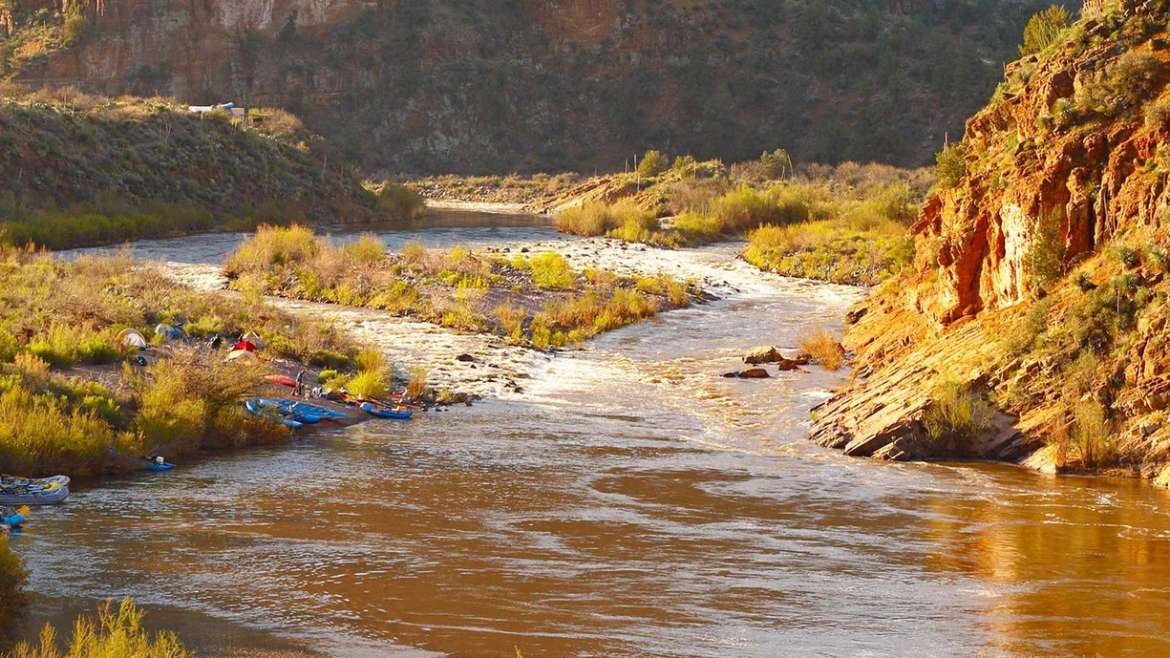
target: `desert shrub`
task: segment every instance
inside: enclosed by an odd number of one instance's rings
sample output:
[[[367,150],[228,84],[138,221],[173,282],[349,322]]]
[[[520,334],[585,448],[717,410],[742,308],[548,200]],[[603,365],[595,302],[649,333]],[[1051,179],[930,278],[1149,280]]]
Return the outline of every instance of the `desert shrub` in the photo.
[[[828,220],[781,226],[764,226],[750,233],[748,245],[742,254],[745,260],[760,268],[787,276],[824,280],[836,283],[859,285],[875,285],[912,262],[914,251],[913,239],[903,225],[884,221],[866,230],[858,230],[849,224],[849,218],[841,220]]]
[[[302,226],[284,227],[265,225],[259,227],[254,235],[240,245],[230,256],[224,267],[229,274],[268,269],[273,266],[301,263],[317,255],[323,246],[310,228]]]
[[[382,351],[372,347],[364,347],[359,350],[354,359],[354,363],[358,370],[362,372],[384,373],[389,371],[389,365]]]
[[[957,187],[967,175],[965,147],[961,144],[953,144],[945,147],[936,154],[936,173],[940,186],[945,189]]]
[[[367,305],[373,308],[379,308],[398,315],[405,315],[420,310],[420,294],[417,288],[407,281],[399,279],[390,284],[385,290],[376,294],[369,300]]]
[[[651,178],[655,177],[669,169],[670,163],[666,155],[659,151],[655,150],[648,150],[642,157],[639,162],[637,168],[638,175],[644,178]]]
[[[42,630],[38,646],[20,643],[11,654],[12,658],[185,658],[190,656],[173,633],[161,632],[153,636],[142,626],[143,612],[126,598],[115,611],[108,602],[99,608],[96,621],[82,616],[76,620],[66,653],[62,653],[56,632],[51,625],[46,625]]]
[[[346,384],[347,391],[360,399],[385,399],[390,391],[385,375],[382,371],[362,371],[348,380]]]
[[[671,166],[671,170],[678,173],[681,177],[685,178],[694,177],[698,163],[695,157],[688,154],[676,156]]]
[[[1108,418],[1106,410],[1099,402],[1088,400],[1076,403],[1073,410],[1073,445],[1077,451],[1080,465],[1087,468],[1109,466],[1117,463],[1119,455],[1113,440],[1113,424]]]
[[[4,329],[0,329],[0,363],[10,362],[20,350],[20,344],[14,336]]]
[[[422,366],[415,366],[410,369],[409,376],[406,387],[406,394],[408,398],[416,400],[421,398],[426,390],[430,373],[429,368]]]
[[[815,363],[829,370],[838,370],[843,364],[845,360],[845,352],[843,347],[829,331],[821,326],[809,331],[800,337],[799,342],[800,351],[808,356]]]
[[[502,304],[495,307],[494,314],[499,323],[502,333],[513,340],[520,341],[523,337],[524,323],[527,318],[527,313],[524,308],[506,304]]]
[[[134,444],[131,437],[116,432],[95,413],[78,408],[71,408],[67,401],[51,393],[41,393],[31,390],[20,380],[10,377],[0,382],[0,462],[13,471],[32,475],[64,470],[76,473],[101,473],[108,465],[111,454]]]
[[[9,545],[7,533],[0,533],[0,637],[4,636],[6,631],[15,619],[25,601],[25,596],[22,590],[27,578],[27,573],[19,556],[12,552]]]
[[[762,172],[767,178],[774,179],[778,179],[790,176],[794,171],[793,161],[787,150],[782,148],[778,148],[770,152],[765,151],[760,155],[759,162]]]
[[[1043,51],[1060,40],[1062,34],[1069,24],[1069,16],[1068,11],[1064,6],[1053,5],[1032,16],[1026,26],[1023,37],[1023,42],[1019,48],[1020,56],[1026,56]]]
[[[385,245],[374,234],[363,234],[356,240],[344,246],[343,251],[358,264],[370,266],[380,264],[385,258]]]
[[[546,290],[567,289],[573,288],[576,282],[576,274],[563,256],[554,252],[545,252],[536,255],[529,259],[534,284],[538,287]]]
[[[406,264],[412,266],[421,266],[427,261],[428,255],[428,251],[424,244],[417,241],[409,241],[403,245],[401,252],[402,261]]]
[[[608,205],[602,202],[587,202],[581,205],[563,210],[555,216],[555,223],[559,231],[581,236],[600,236],[617,227],[619,223],[610,211]]]
[[[419,193],[404,185],[392,182],[386,182],[376,192],[376,210],[380,219],[387,221],[406,221],[414,219],[422,215],[425,210],[425,201]]]
[[[1027,259],[1034,285],[1039,288],[1044,288],[1058,281],[1065,273],[1066,248],[1062,233],[1063,213],[1058,207],[1050,211],[1041,213],[1035,224],[1035,235],[1029,248]]]
[[[1144,112],[1145,124],[1150,130],[1163,130],[1170,126],[1170,96],[1163,96],[1146,105]]]
[[[1149,97],[1163,81],[1165,72],[1159,59],[1150,53],[1130,50],[1111,63],[1094,71],[1086,71],[1080,75],[1080,83],[1074,96],[1076,110],[1082,114],[1096,114],[1106,117],[1114,116],[1134,106],[1143,99]]]
[[[763,193],[746,186],[742,186],[724,194],[712,201],[711,214],[721,233],[727,234],[751,229],[776,220],[777,206]]]
[[[282,440],[286,434],[273,431],[269,424],[252,422],[243,412],[240,400],[256,394],[263,389],[267,369],[255,364],[207,359],[195,350],[176,350],[169,359],[155,361],[144,374],[134,379],[139,412],[134,424],[147,447],[166,454],[188,455],[204,448],[238,447]]]
[[[962,382],[948,381],[939,385],[932,394],[933,402],[924,415],[922,421],[929,435],[935,439],[973,439],[990,430],[993,426],[994,410],[984,397]]]

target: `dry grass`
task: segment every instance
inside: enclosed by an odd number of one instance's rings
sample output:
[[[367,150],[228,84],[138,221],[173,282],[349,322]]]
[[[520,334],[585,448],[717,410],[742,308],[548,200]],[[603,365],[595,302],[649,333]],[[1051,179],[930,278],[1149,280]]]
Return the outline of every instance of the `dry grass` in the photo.
[[[97,618],[81,617],[76,621],[66,652],[62,653],[56,630],[50,625],[46,625],[42,631],[38,645],[20,643],[11,654],[11,658],[187,658],[189,655],[175,635],[169,631],[151,635],[142,625],[144,613],[127,598],[115,609],[108,603],[99,608]]]
[[[836,371],[844,364],[846,355],[844,349],[832,333],[822,327],[816,327],[799,338],[799,347],[801,352],[809,356],[813,362],[831,371]]]
[[[425,394],[428,384],[428,380],[430,373],[429,368],[422,366],[415,366],[410,370],[409,377],[406,388],[406,394],[409,399],[416,400],[420,399]]]
[[[953,438],[960,439],[973,439],[991,429],[994,411],[985,399],[967,386],[958,382],[945,382],[934,390],[933,403],[923,418],[923,423],[931,437],[935,439]]]

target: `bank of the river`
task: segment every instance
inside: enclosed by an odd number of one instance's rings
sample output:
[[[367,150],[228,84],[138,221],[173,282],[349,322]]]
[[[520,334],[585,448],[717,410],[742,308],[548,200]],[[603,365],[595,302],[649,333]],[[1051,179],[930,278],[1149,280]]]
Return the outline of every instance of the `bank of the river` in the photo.
[[[834,331],[859,290],[770,276],[736,259],[740,244],[667,251],[600,240],[565,239],[542,227],[382,234],[392,247],[416,239],[436,249],[467,241],[482,250],[551,245],[573,261],[697,279],[721,299],[611,332],[554,357],[528,351],[509,366],[524,388],[457,412],[422,415],[410,424],[367,423],[276,448],[213,457],[159,478],[116,480],[79,492],[69,506],[45,511],[13,545],[33,570],[30,589],[76,611],[105,596],[131,594],[148,608],[191,612],[181,632],[193,646],[213,646],[237,627],[272,634],[290,644],[334,656],[411,655],[632,655],[686,653],[699,656],[772,655],[779,644],[794,653],[906,655],[930,646],[933,656],[971,653],[1139,655],[1166,652],[1170,610],[1161,592],[1170,582],[1163,553],[1170,530],[1166,493],[1125,481],[1048,477],[994,465],[871,464],[854,461],[806,442],[807,415],[845,376],[813,367],[753,381],[722,378],[759,342],[792,349],[807,326],[823,325]],[[488,339],[431,326],[431,334],[416,334],[418,324],[371,311],[273,299],[282,310],[319,315],[331,310],[347,329],[381,335],[387,360],[398,362],[421,350],[438,365]],[[167,270],[210,282],[231,245],[183,241],[140,245],[139,256],[188,263]],[[890,621],[944,618],[947,624],[907,623],[891,630]],[[483,372],[484,361],[458,371],[454,377]]]

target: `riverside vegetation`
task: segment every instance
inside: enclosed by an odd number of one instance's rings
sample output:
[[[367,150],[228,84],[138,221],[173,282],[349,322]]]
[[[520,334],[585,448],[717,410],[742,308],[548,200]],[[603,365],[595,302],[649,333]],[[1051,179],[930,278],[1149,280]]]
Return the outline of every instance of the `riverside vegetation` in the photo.
[[[690,156],[678,156],[672,163],[655,150],[645,154],[636,173],[612,176],[607,195],[623,197],[615,201],[591,200],[558,212],[555,220],[559,230],[578,235],[603,235],[622,240],[666,247],[694,246],[726,239],[748,239],[743,258],[760,268],[785,275],[840,283],[874,285],[911,262],[914,244],[908,228],[934,179],[926,170],[907,171],[883,165],[847,163],[835,167],[809,166],[796,169],[785,151],[765,152],[759,160],[726,167],[718,161],[698,162]]]
[[[0,248],[0,266],[5,284],[0,291],[0,456],[5,469],[34,476],[63,471],[75,476],[124,471],[137,466],[136,458],[154,451],[181,457],[202,449],[232,447],[284,441],[284,429],[246,415],[237,400],[261,390],[265,368],[227,363],[206,348],[163,343],[151,330],[158,323],[178,323],[193,338],[257,331],[267,342],[266,354],[321,367],[357,370],[360,349],[333,328],[289,316],[265,305],[258,296],[239,298],[193,291],[127,256],[87,257],[68,263],[25,249]],[[136,329],[160,345],[147,368],[129,366],[116,337],[125,328]]]
[[[700,293],[694,285],[665,277],[625,277],[597,268],[574,269],[565,257],[553,252],[488,256],[460,247],[434,252],[416,243],[406,245],[400,254],[388,252],[380,241],[368,235],[338,248],[303,227],[265,227],[244,243],[226,260],[225,271],[233,288],[244,290],[257,286],[268,294],[375,309],[428,321],[462,331],[495,333],[517,343],[544,349],[580,342],[590,337],[652,316],[661,310],[686,306]]]

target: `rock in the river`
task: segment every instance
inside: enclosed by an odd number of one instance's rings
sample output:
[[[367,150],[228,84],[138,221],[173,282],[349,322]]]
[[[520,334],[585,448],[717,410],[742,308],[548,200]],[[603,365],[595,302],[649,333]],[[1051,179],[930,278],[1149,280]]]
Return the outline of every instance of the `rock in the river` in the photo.
[[[755,348],[749,351],[743,358],[744,363],[750,365],[759,365],[771,363],[776,364],[780,371],[789,371],[798,370],[800,366],[809,364],[807,357],[798,357],[795,359],[790,359],[783,356],[775,347],[767,346]]]
[[[751,349],[743,358],[743,362],[750,365],[757,365],[778,362],[784,358],[776,348],[771,346],[764,346]]]
[[[476,361],[476,359],[472,354],[463,353],[454,358],[457,361],[467,363],[472,363]]]
[[[763,379],[770,378],[770,375],[765,368],[753,368],[747,370],[735,372],[730,372],[723,374],[723,377],[728,378],[755,379]]]

